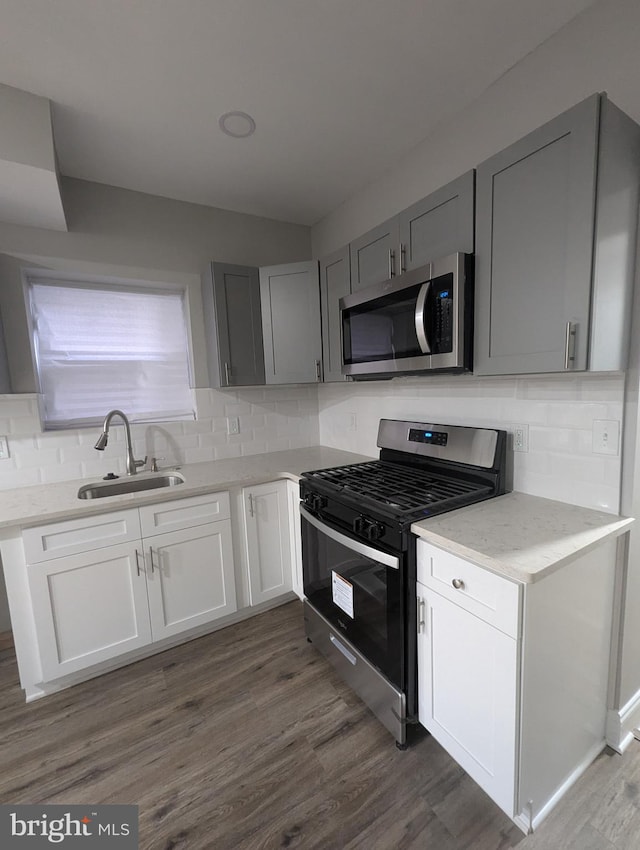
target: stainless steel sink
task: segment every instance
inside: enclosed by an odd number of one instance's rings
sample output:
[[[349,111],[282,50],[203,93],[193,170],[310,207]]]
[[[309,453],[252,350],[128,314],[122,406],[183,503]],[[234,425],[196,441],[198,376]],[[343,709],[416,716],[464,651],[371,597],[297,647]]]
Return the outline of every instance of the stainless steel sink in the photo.
[[[184,478],[176,473],[169,473],[148,477],[139,476],[84,485],[78,490],[77,497],[81,499],[92,499],[156,489],[176,486],[184,483]]]

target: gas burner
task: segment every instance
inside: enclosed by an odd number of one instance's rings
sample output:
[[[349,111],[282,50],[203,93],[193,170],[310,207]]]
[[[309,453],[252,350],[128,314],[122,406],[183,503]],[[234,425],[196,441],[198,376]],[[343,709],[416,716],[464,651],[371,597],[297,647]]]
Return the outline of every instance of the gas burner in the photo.
[[[415,465],[385,462],[379,460],[305,473],[305,477],[325,484],[339,492],[343,497],[362,500],[363,504],[374,505],[399,517],[438,505],[444,505],[457,500],[463,500],[468,496],[476,497],[482,493],[489,493],[491,488],[485,482],[473,481],[451,477],[424,470]]]

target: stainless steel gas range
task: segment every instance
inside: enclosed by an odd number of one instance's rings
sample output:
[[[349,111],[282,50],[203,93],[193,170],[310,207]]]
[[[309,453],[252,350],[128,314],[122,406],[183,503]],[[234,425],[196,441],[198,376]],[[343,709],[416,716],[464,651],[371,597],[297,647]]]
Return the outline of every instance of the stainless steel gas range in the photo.
[[[417,722],[416,599],[415,536],[409,531],[412,523],[505,493],[506,432],[499,430],[382,419],[378,431],[379,460],[303,473],[301,484],[301,508],[305,626],[307,636],[394,736],[399,747],[407,746],[407,728]]]

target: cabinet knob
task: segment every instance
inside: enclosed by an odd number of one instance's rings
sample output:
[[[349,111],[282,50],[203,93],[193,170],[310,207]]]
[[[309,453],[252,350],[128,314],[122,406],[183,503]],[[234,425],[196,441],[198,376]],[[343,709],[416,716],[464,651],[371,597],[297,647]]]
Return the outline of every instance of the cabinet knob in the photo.
[[[452,580],[452,584],[455,589],[463,589],[465,585],[464,586],[464,581],[461,579],[455,578]]]

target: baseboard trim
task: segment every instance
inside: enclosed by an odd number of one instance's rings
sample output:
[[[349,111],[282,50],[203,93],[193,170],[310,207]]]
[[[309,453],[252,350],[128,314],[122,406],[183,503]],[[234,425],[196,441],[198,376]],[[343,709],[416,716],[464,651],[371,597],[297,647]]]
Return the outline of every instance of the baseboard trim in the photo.
[[[606,741],[602,740],[591,747],[587,752],[582,760],[556,790],[533,818],[527,807],[513,819],[517,826],[526,834],[533,832],[587,769],[597,757],[606,745]]]
[[[620,709],[612,709],[607,712],[606,742],[612,749],[621,754],[625,751],[634,739],[634,729],[640,728],[640,690]]]
[[[95,666],[87,668],[65,677],[47,682],[29,683],[24,685],[25,701],[29,703],[128,665],[215,632],[297,599],[293,592],[288,592],[283,595],[251,607],[247,607],[203,626],[159,641]],[[301,628],[302,626],[302,610],[301,612]]]

